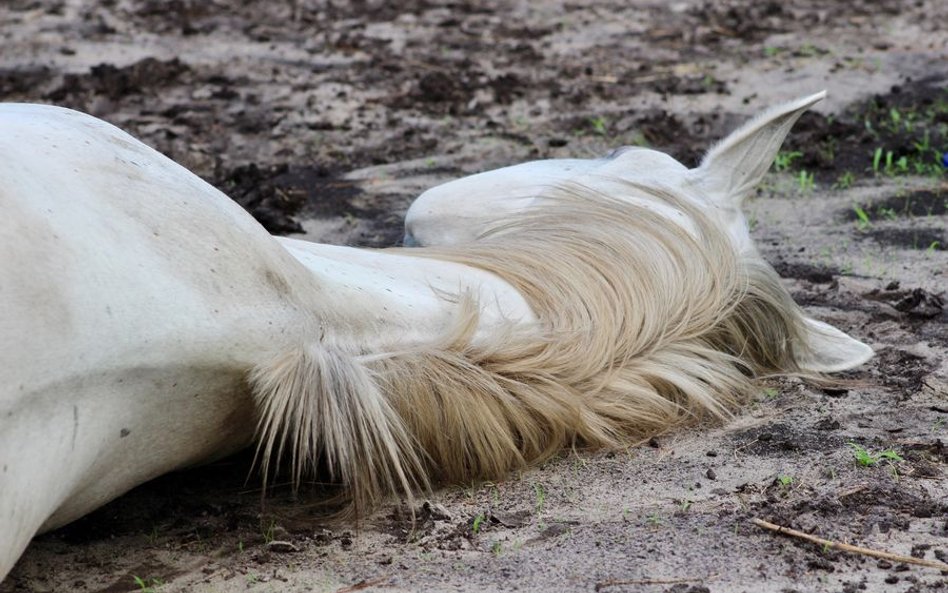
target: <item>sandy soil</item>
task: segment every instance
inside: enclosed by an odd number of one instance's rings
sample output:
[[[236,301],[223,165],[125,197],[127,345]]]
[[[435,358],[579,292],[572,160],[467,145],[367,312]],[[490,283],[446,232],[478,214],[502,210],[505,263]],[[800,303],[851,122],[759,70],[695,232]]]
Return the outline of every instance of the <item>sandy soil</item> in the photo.
[[[500,483],[442,487],[417,507],[414,528],[407,508],[393,502],[358,528],[321,519],[319,490],[296,502],[279,489],[263,505],[245,455],[148,483],[74,525],[36,539],[0,591],[194,591],[537,591],[662,592],[947,591],[948,575],[935,570],[835,552],[763,531],[748,521],[755,516],[835,540],[948,562],[948,318],[942,296],[948,286],[948,187],[934,151],[948,149],[948,4],[937,0],[733,2],[442,1],[7,0],[0,5],[0,100],[49,102],[83,109],[127,129],[227,191],[275,233],[302,232],[313,240],[375,246],[396,242],[404,209],[421,189],[459,175],[534,158],[597,155],[620,144],[649,144],[692,164],[712,140],[765,105],[827,87],[831,98],[801,120],[776,171],[749,208],[756,240],[806,309],[873,345],[878,354],[845,389],[823,390],[789,379],[762,387],[760,399],[730,424],[665,435],[618,453],[576,451]],[[860,466],[850,442],[866,448],[873,457]]]

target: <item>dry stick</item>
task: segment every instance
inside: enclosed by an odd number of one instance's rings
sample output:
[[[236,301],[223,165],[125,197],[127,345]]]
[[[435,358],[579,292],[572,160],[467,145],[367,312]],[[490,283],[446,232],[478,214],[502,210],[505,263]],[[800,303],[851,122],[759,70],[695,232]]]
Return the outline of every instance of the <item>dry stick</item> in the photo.
[[[717,578],[718,574],[712,574],[707,577],[667,579],[642,579],[620,580],[611,580],[600,582],[595,585],[595,591],[599,591],[603,588],[615,586],[628,585],[644,585],[667,584],[675,584],[697,582],[706,582]]]
[[[350,593],[363,590],[364,589],[381,585],[385,581],[387,580],[387,577],[379,577],[379,578],[368,580],[363,580],[353,585],[342,588],[337,590],[336,593]]]
[[[913,564],[948,571],[948,564],[938,561],[928,560],[890,553],[828,540],[775,524],[756,518],[750,520],[757,526],[782,534],[788,535],[819,544],[827,548],[833,548],[844,551],[908,564]]]

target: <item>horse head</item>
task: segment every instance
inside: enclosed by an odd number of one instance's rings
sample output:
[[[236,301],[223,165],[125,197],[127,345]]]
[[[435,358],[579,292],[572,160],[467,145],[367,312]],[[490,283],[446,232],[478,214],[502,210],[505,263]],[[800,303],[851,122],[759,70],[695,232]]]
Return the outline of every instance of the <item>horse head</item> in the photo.
[[[694,234],[693,221],[686,212],[669,202],[656,197],[655,193],[669,195],[698,209],[726,233],[734,247],[736,257],[755,259],[765,266],[752,241],[742,205],[754,192],[769,169],[790,129],[803,112],[827,96],[824,91],[768,109],[739,128],[708,151],[698,167],[690,169],[665,153],[641,147],[623,147],[599,159],[555,159],[534,161],[468,176],[433,188],[420,195],[407,211],[405,245],[410,246],[448,246],[474,241],[485,232],[520,212],[540,208],[552,201],[565,186],[579,187],[659,213],[672,224],[678,224]],[[807,335],[803,369],[815,372],[832,372],[859,366],[872,356],[872,349],[826,323],[806,317]]]

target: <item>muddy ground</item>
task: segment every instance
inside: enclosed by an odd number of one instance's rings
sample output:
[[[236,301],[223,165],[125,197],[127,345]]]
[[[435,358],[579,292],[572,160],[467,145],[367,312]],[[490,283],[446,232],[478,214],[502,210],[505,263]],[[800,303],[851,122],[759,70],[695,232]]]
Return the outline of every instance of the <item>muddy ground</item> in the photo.
[[[618,453],[577,451],[500,483],[442,487],[418,505],[414,529],[405,508],[393,502],[358,528],[322,520],[312,492],[302,506],[278,489],[262,506],[248,455],[158,479],[65,529],[37,538],[3,585],[1,592],[534,591],[663,592],[948,591],[948,573],[839,552],[765,532],[748,522],[755,516],[820,536],[922,558],[948,560],[948,251],[948,187],[938,153],[948,150],[948,5],[940,0],[703,2],[367,0],[5,0],[0,6],[0,100],[46,102],[82,109],[123,127],[223,189],[273,231],[329,242],[383,247],[398,241],[403,211],[420,189],[460,175],[530,159],[559,156],[595,156],[621,144],[648,144],[692,164],[718,135],[770,103],[826,88],[831,97],[802,119],[759,195],[749,206],[754,236],[798,300],[812,313],[873,345],[878,355],[865,367],[847,374],[849,388],[823,390],[795,381],[774,382],[732,423],[665,435]],[[853,443],[869,451],[860,465]]]

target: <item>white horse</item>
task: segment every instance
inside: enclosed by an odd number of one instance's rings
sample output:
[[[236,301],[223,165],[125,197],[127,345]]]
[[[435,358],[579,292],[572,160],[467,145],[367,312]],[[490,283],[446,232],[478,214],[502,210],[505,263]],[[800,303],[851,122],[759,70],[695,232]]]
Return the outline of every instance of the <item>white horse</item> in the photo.
[[[0,579],[6,574],[34,534],[68,523],[154,476],[228,454],[257,441],[266,477],[270,460],[285,459],[294,482],[320,464],[349,492],[356,512],[365,511],[387,494],[424,487],[431,479],[455,481],[501,477],[511,469],[543,458],[572,443],[611,447],[705,415],[725,417],[752,391],[755,376],[846,368],[863,362],[872,351],[841,333],[805,319],[768,268],[736,247],[726,218],[702,212],[688,192],[671,193],[646,178],[616,186],[648,197],[640,203],[580,190],[546,194],[543,208],[531,208],[494,228],[482,219],[486,236],[458,245],[425,250],[367,251],[274,238],[225,196],[166,158],[104,122],[69,110],[39,106],[0,106],[0,458]],[[725,141],[701,166],[709,180],[728,176],[720,195],[746,192],[766,169],[785,130],[759,125]],[[741,145],[754,173],[718,175],[729,159]]]

